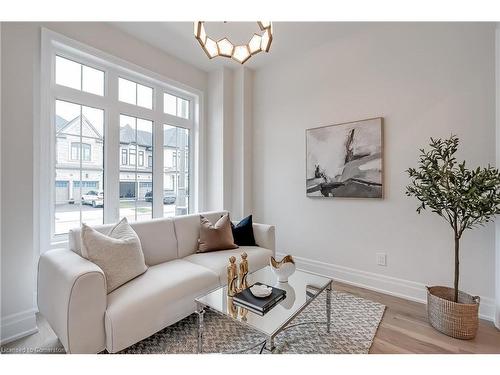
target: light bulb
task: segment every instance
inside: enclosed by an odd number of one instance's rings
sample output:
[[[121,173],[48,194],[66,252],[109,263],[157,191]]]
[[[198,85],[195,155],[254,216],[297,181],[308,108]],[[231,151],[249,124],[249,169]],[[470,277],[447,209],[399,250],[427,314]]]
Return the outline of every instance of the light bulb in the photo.
[[[235,47],[233,53],[232,58],[241,63],[242,65],[251,56],[250,52],[247,46],[245,45],[240,45]]]

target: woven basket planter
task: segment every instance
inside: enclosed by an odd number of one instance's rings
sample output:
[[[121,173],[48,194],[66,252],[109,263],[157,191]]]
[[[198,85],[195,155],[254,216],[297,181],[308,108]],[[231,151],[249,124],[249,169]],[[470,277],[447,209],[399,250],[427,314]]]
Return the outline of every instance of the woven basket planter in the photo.
[[[459,290],[458,299],[458,303],[453,302],[454,296],[454,289],[440,286],[427,287],[427,309],[429,321],[434,328],[443,333],[449,336],[460,339],[471,339],[475,337],[478,329],[478,314],[480,299],[478,296],[472,296]]]

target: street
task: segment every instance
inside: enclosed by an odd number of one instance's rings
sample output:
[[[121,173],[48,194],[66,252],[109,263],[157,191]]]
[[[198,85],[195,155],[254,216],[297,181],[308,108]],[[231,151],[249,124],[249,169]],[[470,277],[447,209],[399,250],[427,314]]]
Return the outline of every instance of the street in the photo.
[[[60,234],[67,233],[71,228],[79,227],[80,223],[80,203],[70,204],[56,204],[55,221],[55,234]],[[120,200],[120,218],[126,217],[130,222],[135,221],[140,221],[152,218],[152,202],[138,201],[136,206],[134,201],[124,200]],[[103,224],[103,207],[94,208],[89,205],[81,205],[82,222],[92,226]],[[164,217],[175,216],[175,203],[168,205],[164,205]]]

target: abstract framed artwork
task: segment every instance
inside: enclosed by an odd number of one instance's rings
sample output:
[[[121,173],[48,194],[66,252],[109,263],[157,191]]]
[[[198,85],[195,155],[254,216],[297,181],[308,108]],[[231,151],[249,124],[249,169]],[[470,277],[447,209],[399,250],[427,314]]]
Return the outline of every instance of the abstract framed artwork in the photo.
[[[383,117],[363,120],[314,128],[306,130],[306,193],[308,197],[370,198],[383,198]]]

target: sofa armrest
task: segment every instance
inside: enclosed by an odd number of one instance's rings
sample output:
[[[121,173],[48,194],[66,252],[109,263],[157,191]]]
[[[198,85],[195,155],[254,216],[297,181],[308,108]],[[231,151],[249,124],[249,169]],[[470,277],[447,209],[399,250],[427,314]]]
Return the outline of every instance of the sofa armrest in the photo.
[[[39,311],[47,320],[68,353],[97,353],[105,349],[105,333],[104,318],[107,302],[106,281],[104,273],[98,266],[67,249],[55,249],[41,255],[38,264],[38,273],[37,294]]]
[[[258,246],[266,248],[273,251],[274,254],[276,246],[275,241],[275,225],[270,225],[255,223],[253,223],[253,228],[255,240]]]

